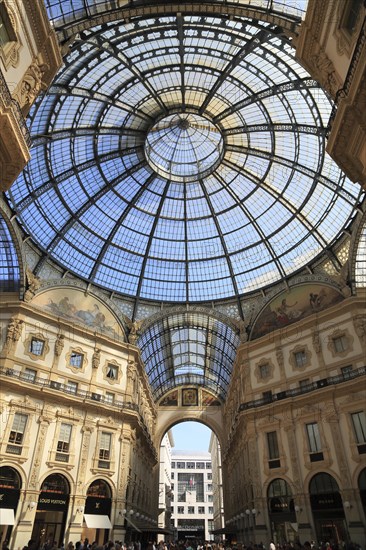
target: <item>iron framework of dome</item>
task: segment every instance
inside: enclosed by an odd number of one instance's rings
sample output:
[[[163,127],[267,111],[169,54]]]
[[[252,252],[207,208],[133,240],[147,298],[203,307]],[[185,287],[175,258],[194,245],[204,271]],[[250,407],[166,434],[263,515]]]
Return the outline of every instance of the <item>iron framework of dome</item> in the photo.
[[[48,92],[33,107],[30,118],[33,141],[32,160],[7,195],[25,230],[43,251],[65,269],[98,286],[141,299],[174,302],[214,301],[244,295],[290,277],[332,246],[352,219],[361,190],[349,181],[325,153],[327,126],[332,105],[323,92],[294,59],[293,49],[279,27],[265,20],[182,13],[152,17],[141,15],[127,21],[107,22],[78,33],[62,68]],[[105,2],[86,2],[76,14],[68,2],[47,1],[56,28],[87,14]]]

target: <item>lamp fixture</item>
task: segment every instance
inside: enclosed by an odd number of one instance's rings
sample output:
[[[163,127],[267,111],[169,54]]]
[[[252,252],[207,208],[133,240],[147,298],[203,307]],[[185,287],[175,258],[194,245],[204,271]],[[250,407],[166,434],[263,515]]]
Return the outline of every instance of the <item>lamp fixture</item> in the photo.
[[[245,512],[249,517],[250,514],[250,510],[248,509],[246,509]]]
[[[33,510],[35,508],[36,504],[36,502],[32,501],[30,501],[28,505],[28,510]]]
[[[300,506],[296,505],[295,505],[294,509],[296,513],[298,513],[302,511],[302,508]]]
[[[130,515],[133,515],[134,514],[134,510],[132,508],[129,512]]]
[[[260,514],[259,510],[258,510],[254,508],[251,510],[251,513],[254,515],[258,515]]]
[[[348,501],[345,501],[344,503],[344,507],[347,509],[351,509],[352,508],[352,504]]]
[[[76,510],[76,513],[83,513],[84,509],[83,506],[79,506]]]

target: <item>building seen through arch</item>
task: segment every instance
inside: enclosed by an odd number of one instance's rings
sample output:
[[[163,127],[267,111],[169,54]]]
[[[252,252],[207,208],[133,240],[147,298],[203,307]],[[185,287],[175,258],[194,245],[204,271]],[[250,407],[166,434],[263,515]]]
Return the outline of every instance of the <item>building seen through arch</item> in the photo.
[[[163,437],[181,420],[201,421],[215,433],[210,454],[220,457],[220,476],[212,481],[224,490],[214,498],[213,534],[239,544],[315,540],[365,544],[366,536],[365,493],[366,443],[365,411],[366,293],[366,149],[365,122],[366,10],[363,2],[252,0],[192,2],[126,1],[1,0],[0,5],[0,203],[0,369],[1,393],[0,534],[16,550],[23,548],[32,536],[40,546],[52,536],[57,544],[82,537],[104,544],[108,539],[146,543],[150,538],[171,537],[168,474],[162,470],[162,456],[171,444]]]

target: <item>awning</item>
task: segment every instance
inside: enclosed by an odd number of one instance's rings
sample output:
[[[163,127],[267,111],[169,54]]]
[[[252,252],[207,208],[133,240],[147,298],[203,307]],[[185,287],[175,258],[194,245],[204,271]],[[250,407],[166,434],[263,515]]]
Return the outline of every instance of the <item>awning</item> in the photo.
[[[225,534],[232,535],[236,535],[237,533],[237,531],[235,529],[227,527],[225,528],[226,527],[219,529],[217,529],[212,531],[208,531],[211,533],[209,534],[218,535]]]
[[[14,514],[14,510],[12,509],[7,509],[3,508],[1,509],[0,510],[0,525],[14,525],[15,523]]]
[[[132,521],[126,514],[125,518],[131,525],[136,531],[141,533],[142,532],[140,528],[136,526],[134,522],[132,522]]]
[[[84,519],[87,526],[87,527],[96,528],[112,528],[112,525],[108,516],[106,515],[84,514]]]

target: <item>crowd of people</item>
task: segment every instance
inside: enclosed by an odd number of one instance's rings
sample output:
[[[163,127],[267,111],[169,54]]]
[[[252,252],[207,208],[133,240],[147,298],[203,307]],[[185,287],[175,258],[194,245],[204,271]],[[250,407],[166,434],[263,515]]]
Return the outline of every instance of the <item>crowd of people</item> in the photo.
[[[57,542],[52,537],[48,537],[47,541],[41,544],[31,539],[22,550],[366,550],[356,543],[350,542],[339,542],[329,541],[316,543],[315,541],[305,541],[303,544],[298,541],[277,543],[272,540],[267,547],[263,542],[246,544],[225,541],[221,542],[192,540],[178,541],[162,541],[157,542],[153,541],[144,542],[136,541],[127,542],[117,541],[109,541],[105,544],[101,545],[96,542],[90,542],[87,538],[83,541],[69,542],[65,545],[58,546]],[[3,545],[2,550],[9,550],[9,548]]]

